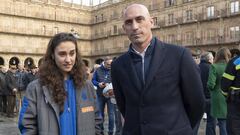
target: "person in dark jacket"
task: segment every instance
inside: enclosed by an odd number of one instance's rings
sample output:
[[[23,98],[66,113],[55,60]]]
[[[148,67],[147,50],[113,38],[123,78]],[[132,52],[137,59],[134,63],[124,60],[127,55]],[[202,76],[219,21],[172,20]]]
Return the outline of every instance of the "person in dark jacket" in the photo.
[[[6,114],[7,102],[6,93],[7,89],[5,77],[6,75],[6,68],[4,66],[0,66],[0,113],[2,114]]]
[[[38,78],[37,67],[35,65],[31,65],[33,66],[30,66],[30,69],[28,73],[26,74],[25,81],[24,81],[26,86],[31,82],[37,79]]]
[[[221,84],[221,86],[223,93],[227,98],[227,124],[226,122],[227,131],[228,135],[240,135],[240,108],[239,110],[240,104],[240,56],[238,53],[238,56],[236,56],[229,61],[222,77]]]
[[[108,117],[109,121],[108,132],[109,135],[113,135],[114,125],[114,104],[112,103],[111,102],[110,98],[106,98],[103,94],[103,90],[109,82],[110,84],[111,82],[111,75],[110,73],[112,60],[110,57],[106,57],[103,62],[101,66],[98,68],[96,70],[93,75],[92,82],[97,88],[97,95],[98,103],[100,110],[100,114],[104,120],[105,113],[104,115],[105,106],[107,105],[108,111]],[[103,123],[101,123],[102,134],[104,134],[104,125],[103,127],[104,122],[103,120]]]
[[[49,42],[45,56],[39,70],[39,79],[36,80],[30,83],[27,88],[26,94],[23,100],[23,105],[19,117],[19,129],[23,135],[37,135],[35,134],[44,135],[100,135],[100,129],[98,124],[101,123],[101,119],[98,115],[98,110],[96,103],[95,94],[91,83],[86,81],[86,72],[78,49],[77,40],[71,33],[58,33]]]
[[[212,117],[210,113],[211,106],[210,97],[210,92],[208,88],[207,89],[207,84],[209,73],[210,65],[213,64],[214,57],[213,56],[211,52],[204,52],[201,57],[201,61],[199,65],[201,73],[201,77],[204,90],[204,93],[206,101],[206,106],[205,111],[207,115],[206,131],[205,132],[206,135],[216,135],[216,131],[215,130],[216,126],[216,122],[215,118]]]
[[[153,20],[149,13],[148,9],[144,5],[138,4],[132,4],[125,9],[123,16],[124,22],[123,27],[131,43],[128,51],[114,61],[111,68],[113,89],[118,107],[124,118],[124,125],[122,133],[124,135],[193,135],[193,129],[202,117],[204,111],[205,103],[199,68],[195,63],[189,51],[185,48],[178,46],[164,43],[152,35]]]
[[[16,65],[10,65],[9,68],[9,70],[7,71],[5,79],[6,79],[7,87],[6,96],[7,94],[7,117],[14,117],[14,109],[16,105],[16,101],[17,85],[17,79],[15,74],[17,69]]]
[[[24,71],[24,67],[20,64],[18,64],[17,68],[18,66],[18,68],[16,72],[17,83],[17,87],[18,91],[16,95],[17,100],[17,104],[16,107],[18,111],[19,109],[20,108],[22,103],[22,99],[25,94],[26,86],[26,74],[28,74]]]

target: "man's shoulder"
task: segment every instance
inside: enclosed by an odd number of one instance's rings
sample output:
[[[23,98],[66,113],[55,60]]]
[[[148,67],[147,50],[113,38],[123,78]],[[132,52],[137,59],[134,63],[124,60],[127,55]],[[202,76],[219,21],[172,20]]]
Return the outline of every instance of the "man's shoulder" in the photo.
[[[184,53],[187,49],[186,48],[179,45],[172,44],[168,43],[158,40],[156,43],[156,47],[159,47],[154,49],[156,50],[154,51],[158,51],[160,53],[165,53],[163,54],[169,56],[167,57],[172,57],[176,58],[176,57],[180,58]],[[161,48],[163,49],[160,49]]]
[[[159,43],[163,46],[165,47],[163,48],[169,49],[171,51],[176,51],[174,50],[178,51],[182,51],[186,49],[186,48],[179,45],[172,44],[168,43],[158,40],[158,45]]]
[[[126,59],[130,58],[128,57],[129,53],[128,55],[129,52],[125,52],[125,53],[121,55],[116,59],[113,61],[112,65],[121,64],[125,61],[126,61]]]

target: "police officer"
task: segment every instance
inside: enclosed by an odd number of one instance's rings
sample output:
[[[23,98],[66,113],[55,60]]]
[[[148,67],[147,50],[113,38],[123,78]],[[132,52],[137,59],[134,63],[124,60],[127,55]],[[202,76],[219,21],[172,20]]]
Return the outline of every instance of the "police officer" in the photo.
[[[228,135],[240,135],[240,108],[239,110],[240,102],[240,55],[239,55],[235,57],[228,62],[225,72],[223,75],[221,82],[221,87],[223,91],[223,94],[227,96],[227,129]]]

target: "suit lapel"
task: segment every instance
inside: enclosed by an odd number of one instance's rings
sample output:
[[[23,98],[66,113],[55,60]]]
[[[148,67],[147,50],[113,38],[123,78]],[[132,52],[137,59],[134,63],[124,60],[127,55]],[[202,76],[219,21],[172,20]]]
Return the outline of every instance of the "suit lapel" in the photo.
[[[133,65],[132,59],[129,52],[128,51],[126,56],[127,58],[125,59],[125,63],[123,68],[126,68],[128,72],[127,71],[130,80],[139,91],[141,91],[141,82],[137,75],[136,71]]]
[[[146,77],[145,88],[144,86],[145,90],[146,90],[152,81],[155,75],[163,61],[165,56],[166,56],[166,50],[164,45],[161,41],[157,40],[156,40],[154,49],[153,54],[153,56],[151,60],[150,66],[148,72],[149,70],[149,72]]]

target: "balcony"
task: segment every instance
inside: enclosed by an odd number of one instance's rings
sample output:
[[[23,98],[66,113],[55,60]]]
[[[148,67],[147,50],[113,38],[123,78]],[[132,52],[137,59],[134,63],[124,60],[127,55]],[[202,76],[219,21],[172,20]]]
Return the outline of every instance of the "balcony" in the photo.
[[[221,17],[221,11],[219,10],[215,10],[213,14],[212,15],[208,15],[207,12],[205,12],[197,14],[194,15],[193,21],[202,21],[207,20],[216,19]]]
[[[107,17],[102,17],[104,18],[99,18],[95,19],[97,18],[91,20],[91,24],[96,24],[103,23],[107,21]]]
[[[171,7],[177,5],[176,0],[165,0],[164,3],[164,7],[166,8]]]

